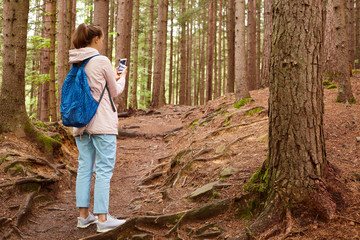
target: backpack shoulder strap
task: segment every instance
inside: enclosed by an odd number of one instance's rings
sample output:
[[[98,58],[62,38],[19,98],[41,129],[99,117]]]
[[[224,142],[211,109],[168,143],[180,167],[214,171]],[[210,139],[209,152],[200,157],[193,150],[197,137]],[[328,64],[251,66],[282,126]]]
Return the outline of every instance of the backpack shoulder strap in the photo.
[[[101,55],[99,54],[95,54],[97,55],[94,55],[88,58],[83,61],[80,67],[84,67],[88,62],[88,61],[94,57],[99,56]]]

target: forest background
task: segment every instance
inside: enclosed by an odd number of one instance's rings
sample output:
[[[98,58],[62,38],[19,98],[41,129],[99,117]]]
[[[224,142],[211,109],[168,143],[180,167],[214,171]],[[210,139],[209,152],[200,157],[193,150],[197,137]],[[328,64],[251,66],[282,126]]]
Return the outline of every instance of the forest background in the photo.
[[[31,0],[28,27],[26,70],[26,108],[29,116],[45,121],[59,121],[59,104],[62,84],[69,69],[68,60],[68,51],[71,47],[71,36],[76,26],[81,22],[98,24],[105,29],[105,43],[102,54],[107,55],[116,67],[120,58],[127,57],[130,71],[126,90],[118,100],[119,110],[154,107],[171,104],[199,105],[230,92],[240,91],[238,98],[249,96],[247,91],[268,86],[272,28],[271,19],[271,1],[245,1],[246,7],[242,10],[246,21],[237,25],[244,25],[242,32],[245,40],[242,51],[235,51],[235,1],[183,0],[158,1],[154,0],[117,1],[71,0],[56,1],[52,0]],[[348,40],[348,61],[351,68],[357,68],[360,52],[359,35],[359,2],[353,1],[342,1],[346,6],[346,25],[348,36],[339,35],[335,30],[336,16],[333,8],[332,1],[328,1],[326,17],[324,45],[324,76],[332,81],[339,76],[337,61],[347,56],[338,54],[334,43],[336,34]],[[248,84],[235,86],[235,58],[244,63],[242,70],[247,71],[236,75],[239,81],[246,80]],[[0,33],[3,27],[3,17],[0,21]],[[0,1],[0,13],[2,17],[2,1]],[[241,36],[237,36],[237,42],[241,42]],[[0,75],[2,75],[2,64],[0,64]]]

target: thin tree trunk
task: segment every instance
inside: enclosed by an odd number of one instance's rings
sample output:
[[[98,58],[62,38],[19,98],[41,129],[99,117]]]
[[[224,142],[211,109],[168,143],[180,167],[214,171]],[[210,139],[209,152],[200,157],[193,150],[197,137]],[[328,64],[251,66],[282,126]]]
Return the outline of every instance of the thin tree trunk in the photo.
[[[338,56],[337,60],[338,72],[338,80],[339,84],[338,89],[338,94],[337,101],[342,102],[350,102],[354,99],[351,88],[349,68],[349,58],[348,41],[346,20],[345,11],[346,9],[345,2],[341,0],[334,0],[333,3],[335,20],[336,50],[336,56]]]
[[[256,23],[256,77],[257,89],[261,88],[260,87],[260,72],[261,48],[261,2],[260,0],[256,0]]]
[[[270,72],[270,64],[271,50],[272,28],[272,8],[273,0],[267,0],[265,1],[264,2],[264,33],[262,61],[261,76],[261,82],[260,86],[263,87],[269,86]]]
[[[166,43],[164,43],[164,34],[166,34],[166,22],[165,9],[167,9],[167,5],[166,0],[159,0],[158,14],[157,33],[155,48],[154,65],[154,78],[153,82],[152,101],[152,106],[153,108],[157,108],[160,106],[161,102],[161,82],[163,65],[164,49]]]
[[[64,80],[65,80],[67,72],[66,71],[68,59],[66,59],[66,25],[66,0],[58,0],[58,16],[57,37],[57,60],[58,68],[57,66],[58,78],[57,82],[58,84],[58,92],[57,90],[58,98],[58,104],[57,111],[59,115],[60,113],[61,93]]]
[[[110,15],[109,26],[109,30],[108,43],[107,57],[109,58],[110,62],[112,62],[113,49],[114,41],[114,34],[113,36],[115,21],[115,0],[110,0]]]
[[[160,98],[160,106],[162,106],[166,104],[165,91],[165,76],[166,72],[167,46],[167,31],[168,13],[168,0],[166,0],[165,2],[165,6],[166,5],[164,10],[165,14],[164,27],[165,30],[162,37],[163,37],[164,46],[163,49],[163,60],[162,58],[163,63],[161,69],[161,79]]]
[[[355,41],[355,57],[354,57],[356,61],[355,68],[355,69],[359,69],[360,64],[360,0],[356,0],[355,20],[356,21],[355,36],[356,36]]]
[[[94,3],[94,24],[99,26],[102,28],[104,37],[103,44],[102,48],[100,52],[101,55],[107,56],[108,46],[108,30],[109,24],[108,26],[109,18],[109,0],[95,0]]]
[[[248,58],[248,78],[249,90],[253,90],[257,89],[256,65],[256,0],[249,0],[248,3],[248,14],[247,39],[247,46],[248,50],[247,54]]]
[[[250,96],[248,88],[247,73],[246,63],[245,36],[245,0],[241,0],[236,2],[235,7],[235,14],[237,20],[235,26],[235,71],[236,97],[236,101],[247,98]]]
[[[187,62],[186,55],[186,22],[182,20],[181,25],[181,33],[180,37],[181,53],[181,57],[180,61],[181,63],[180,70],[181,68],[180,75],[180,81],[179,104],[182,105],[186,104],[186,60]],[[182,0],[180,4],[181,12],[181,14],[184,14],[186,10],[185,5],[185,0]]]
[[[116,51],[116,61],[115,66],[119,66],[119,60],[122,58],[127,58],[130,62],[131,46],[131,36],[132,18],[133,0],[118,0],[117,22],[118,22],[117,26]],[[126,79],[125,87],[123,93],[115,99],[115,103],[118,104],[118,112],[122,112],[127,109],[128,97],[129,74],[127,74]],[[128,73],[130,73],[130,68],[131,64],[127,63]]]
[[[150,15],[150,21],[149,36],[148,40],[149,39],[148,62],[148,67],[147,86],[147,90],[148,92],[151,93],[152,78],[152,74],[153,52],[153,31],[154,13],[154,0],[151,0],[150,3],[150,9],[149,7]],[[150,93],[147,100],[147,106],[150,106],[151,100],[151,94]]]
[[[187,85],[186,83],[187,89],[186,93],[187,98],[186,103],[188,105],[192,105],[192,100],[191,102],[192,96],[192,89],[193,89],[191,81],[192,77],[192,43],[193,45],[192,38],[192,30],[193,32],[192,26],[192,22],[189,22],[188,25],[187,32],[188,30],[187,39],[187,78],[186,76]],[[188,9],[190,9],[192,8],[191,3],[190,1],[189,4]]]
[[[199,87],[200,93],[200,105],[203,105],[205,102],[205,61],[206,45],[205,38],[206,33],[205,26],[205,15],[204,13],[203,16],[201,35],[202,35],[201,54],[200,66],[201,68],[201,75]],[[205,13],[205,9],[204,12]]]
[[[207,56],[207,62],[206,93],[206,101],[208,101],[212,100],[213,86],[212,87],[213,81],[213,56],[214,52],[215,28],[215,18],[214,14],[215,2],[214,0],[210,0],[209,5],[209,22],[208,35]]]
[[[51,13],[50,20],[51,18],[50,27],[50,38],[49,61],[50,59],[49,66],[50,79],[49,88],[49,101],[50,113],[51,121],[54,122],[58,120],[57,117],[56,99],[55,68],[55,53],[56,45],[55,47],[56,31],[56,0],[51,0],[50,5],[51,3]]]
[[[173,104],[174,102],[172,98],[173,98],[173,43],[173,34],[174,28],[173,24],[174,14],[174,1],[172,0],[170,1],[171,7],[171,17],[170,15],[171,20],[171,24],[170,39],[170,53],[169,78],[169,104]]]
[[[235,0],[229,0],[227,25],[227,29],[228,59],[228,67],[227,86],[227,92],[232,93],[234,92],[235,76]]]
[[[131,106],[134,110],[138,108],[137,97],[137,90],[138,80],[137,82],[138,76],[138,52],[139,44],[138,46],[139,36],[139,0],[134,0],[134,12],[133,25],[134,23],[133,29],[134,33],[133,40],[133,46],[134,50],[133,51],[133,82],[131,88]]]
[[[218,73],[216,78],[218,79],[218,85],[216,91],[216,95],[217,97],[221,96],[222,81],[222,15],[223,6],[222,4],[222,0],[219,0],[219,31],[218,50]]]
[[[49,79],[48,79],[43,83],[42,90],[41,109],[41,113],[40,120],[44,122],[48,122],[49,120]],[[43,74],[44,76],[48,76],[50,72],[50,49],[49,47],[45,47],[41,49],[41,59],[40,74]],[[42,33],[42,37],[46,39],[50,39],[50,32],[51,16],[47,14],[44,14],[43,19],[43,24],[44,22]],[[44,7],[45,13],[51,13],[51,0],[46,0],[44,3]]]

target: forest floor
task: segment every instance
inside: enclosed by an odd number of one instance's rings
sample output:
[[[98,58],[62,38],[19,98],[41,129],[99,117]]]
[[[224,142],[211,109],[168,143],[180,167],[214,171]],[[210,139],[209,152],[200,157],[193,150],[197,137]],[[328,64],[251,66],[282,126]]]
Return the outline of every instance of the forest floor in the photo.
[[[110,213],[118,218],[135,219],[149,219],[155,216],[154,223],[162,217],[194,209],[212,203],[234,198],[242,193],[242,187],[263,163],[268,151],[268,88],[250,92],[254,100],[238,108],[234,108],[234,95],[228,95],[209,102],[205,105],[196,107],[167,105],[154,111],[138,111],[125,118],[120,118],[119,127],[121,131],[117,144],[117,159],[111,184]],[[75,239],[86,238],[97,233],[95,224],[86,229],[76,229],[78,212],[75,206],[75,181],[77,162],[77,151],[72,139],[62,130],[62,153],[54,158],[49,158],[38,150],[35,144],[9,134],[0,136],[0,236],[8,235],[10,239]],[[337,179],[343,187],[342,196],[345,204],[339,209],[335,218],[329,221],[320,219],[310,221],[306,216],[296,216],[291,232],[285,236],[281,232],[275,238],[262,236],[258,239],[293,239],[360,239],[360,73],[352,78],[353,92],[358,103],[354,104],[344,104],[336,103],[337,89],[325,89],[325,114],[324,118],[327,160],[339,170],[340,174]],[[201,220],[195,220],[188,217],[177,221],[182,223],[174,226],[170,221],[160,227],[155,224],[146,224],[140,221],[127,232],[128,239],[175,239],[175,235],[180,239],[227,239],[234,236],[255,219],[251,217],[237,218],[232,206]],[[20,180],[36,177],[44,182],[22,184]],[[193,192],[206,185],[207,189],[197,196]],[[48,126],[48,134],[63,128]],[[94,239],[100,239],[101,235],[97,235]]]

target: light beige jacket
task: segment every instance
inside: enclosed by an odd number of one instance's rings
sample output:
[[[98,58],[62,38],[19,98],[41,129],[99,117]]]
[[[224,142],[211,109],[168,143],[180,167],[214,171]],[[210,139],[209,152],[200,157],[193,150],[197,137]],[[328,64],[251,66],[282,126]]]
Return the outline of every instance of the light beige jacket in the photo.
[[[88,81],[91,93],[93,97],[96,101],[99,101],[101,94],[105,87],[106,82],[110,91],[111,97],[114,98],[121,94],[125,86],[125,78],[123,77],[116,81],[112,65],[109,59],[105,56],[95,56],[85,66],[84,68]],[[75,136],[82,135],[85,130],[90,134],[105,134],[118,135],[118,116],[117,111],[113,111],[110,100],[109,95],[107,90],[105,90],[104,95],[94,116],[87,126],[80,128],[74,128],[73,131]],[[82,62],[86,59],[100,53],[96,49],[89,47],[69,50],[69,60],[70,64]]]

